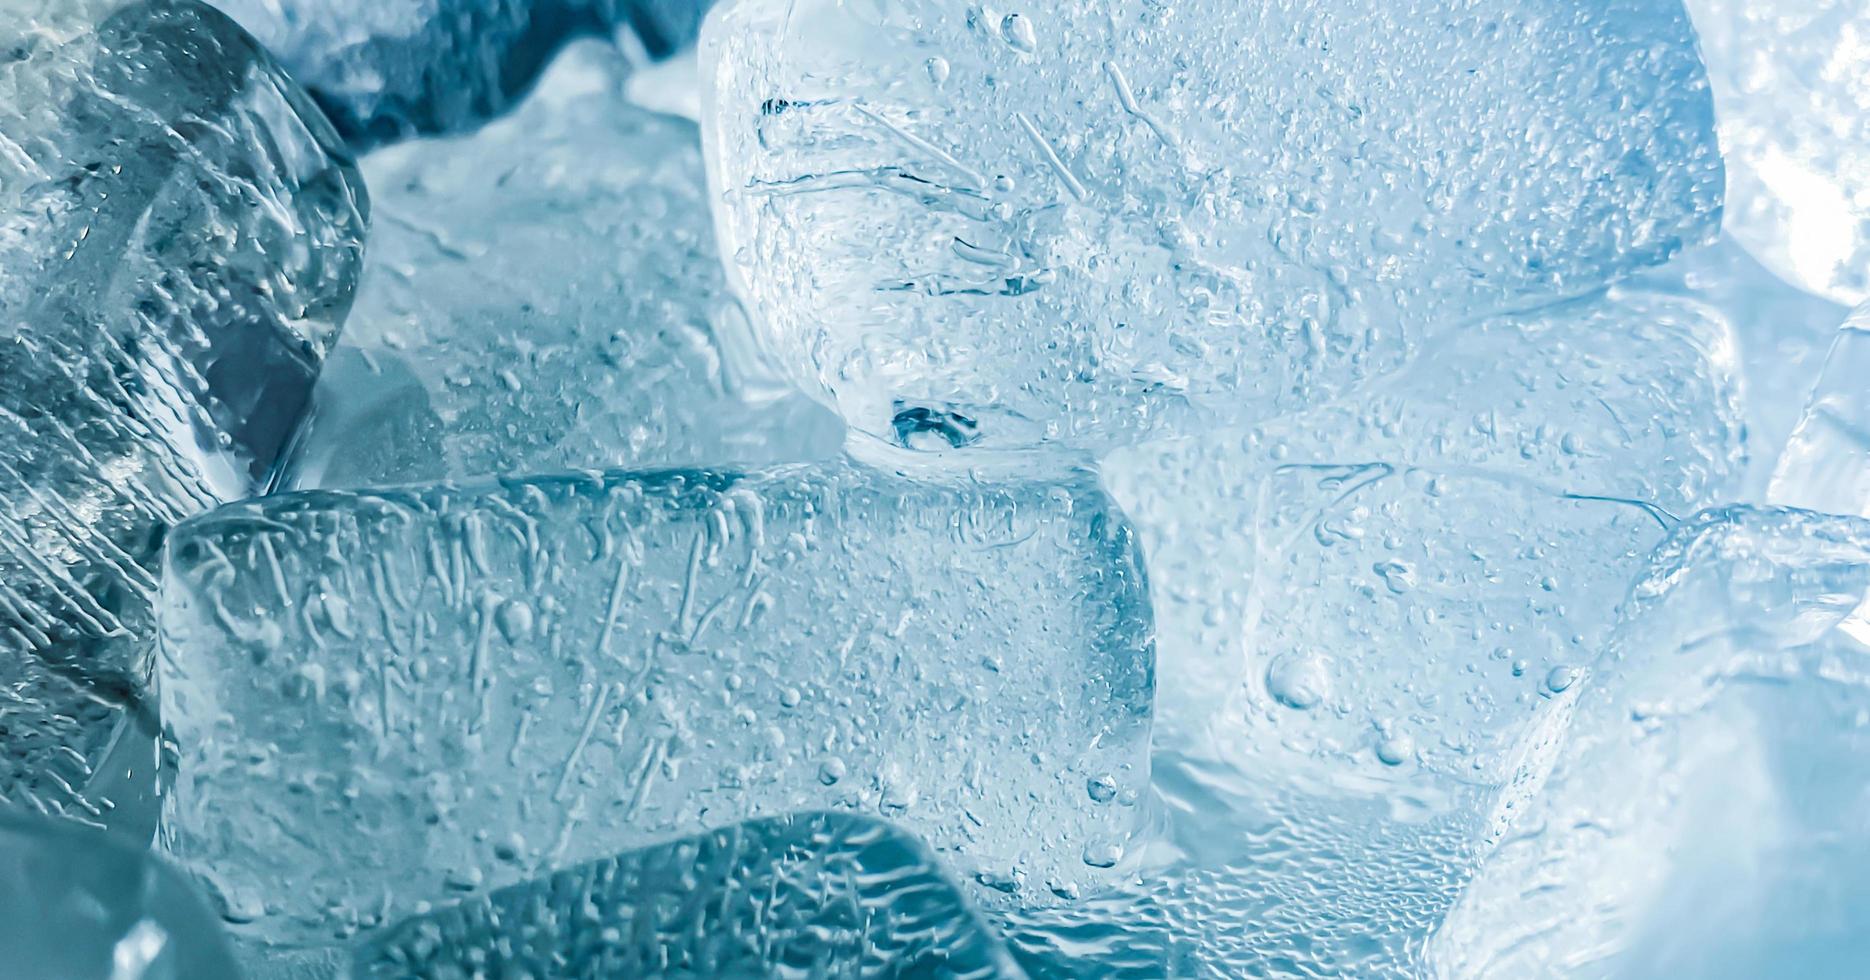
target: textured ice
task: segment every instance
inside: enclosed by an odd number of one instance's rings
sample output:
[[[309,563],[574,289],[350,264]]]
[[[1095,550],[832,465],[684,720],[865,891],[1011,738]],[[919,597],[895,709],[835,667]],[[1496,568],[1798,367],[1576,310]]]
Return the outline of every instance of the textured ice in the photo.
[[[399,924],[372,940],[357,954],[356,977],[477,976],[559,977],[731,976],[1012,978],[1021,975],[999,940],[918,840],[877,820],[842,814],[805,814],[748,823],[574,868]]]
[[[224,507],[173,532],[164,585],[161,707],[182,754],[162,826],[165,847],[215,886],[253,940],[312,946],[462,889],[494,888],[683,832],[802,809],[855,809],[902,821],[977,881],[1021,893],[1069,892],[1118,860],[1146,775],[1153,664],[1146,586],[1128,526],[1087,474],[999,479],[983,473],[903,475],[841,463],[740,475],[683,471],[505,482],[478,488],[288,495]]]
[[[1566,747],[1527,810],[1509,828],[1435,942],[1436,964],[1449,977],[1851,976],[1866,958],[1870,812],[1870,678],[1862,670],[1862,650],[1848,636],[1854,607],[1870,584],[1870,522],[1794,511],[1736,508],[1702,515],[1660,549],[1577,706]]]
[[[1710,96],[1687,17],[1676,0],[1289,0],[983,7],[951,0],[741,0],[712,16],[703,37],[704,133],[724,252],[769,346],[812,387],[827,390],[853,428],[890,440],[933,435],[987,446],[1049,441],[1098,446],[1221,420],[1248,422],[1324,400],[1399,365],[1425,337],[1458,332],[1476,315],[1588,291],[1714,235],[1722,186]]]
[[[1766,263],[1795,284],[1847,304],[1870,299],[1870,8],[1860,0],[1686,0],[1700,38],[1718,111],[1719,135],[1728,170],[1726,228]]]
[[[150,857],[95,831],[0,813],[0,954],[7,977],[67,980],[233,980],[237,978],[219,922],[183,876]]]
[[[27,808],[97,817],[99,802],[78,799],[110,742],[122,705],[138,703],[147,671],[156,549],[166,526],[217,501],[244,497],[265,477],[293,427],[351,297],[364,221],[363,186],[320,115],[247,35],[220,14],[188,0],[0,0],[0,276],[0,721],[9,755],[0,772],[0,797]]]
[[[467,137],[411,142],[376,151],[363,160],[376,218],[367,270],[339,351],[321,376],[310,421],[282,479],[287,488],[356,488],[456,478],[626,466],[747,465],[828,457],[841,445],[841,427],[830,411],[777,382],[754,354],[741,312],[725,290],[703,192],[698,138],[693,124],[635,108],[624,100],[625,61],[610,45],[592,39],[568,47],[519,110]]]
[[[1215,676],[1261,657],[1252,650],[1256,568],[1264,568],[1267,544],[1261,539],[1262,483],[1283,465],[1388,463],[1454,472],[1489,472],[1529,481],[1559,493],[1647,501],[1671,514],[1688,514],[1737,490],[1744,467],[1744,424],[1730,328],[1718,308],[1691,296],[1622,288],[1533,313],[1488,319],[1430,347],[1405,370],[1375,384],[1362,395],[1247,430],[1167,441],[1119,451],[1103,461],[1104,482],[1139,527],[1148,560],[1164,660],[1177,666],[1162,676],[1164,701],[1202,701],[1216,694]],[[1536,537],[1548,528],[1538,494],[1480,482],[1532,508],[1526,533]],[[1425,496],[1401,518],[1409,534],[1456,530],[1455,524],[1417,523],[1433,513]],[[1537,580],[1550,560],[1535,555],[1516,560]],[[1426,568],[1420,575],[1458,574],[1458,566]],[[1309,604],[1274,612],[1311,616]],[[1297,578],[1290,587],[1308,591],[1317,585]],[[1450,599],[1481,597],[1458,590]]]
[[[1800,422],[1780,458],[1769,493],[1772,503],[1832,513],[1870,517],[1870,391],[1866,391],[1866,378],[1870,378],[1870,306],[1854,312],[1837,333]]]
[[[318,98],[347,137],[370,140],[464,129],[499,114],[528,87],[567,37],[630,27],[652,55],[667,55],[695,39],[707,0],[214,0],[222,8],[261,39]]]

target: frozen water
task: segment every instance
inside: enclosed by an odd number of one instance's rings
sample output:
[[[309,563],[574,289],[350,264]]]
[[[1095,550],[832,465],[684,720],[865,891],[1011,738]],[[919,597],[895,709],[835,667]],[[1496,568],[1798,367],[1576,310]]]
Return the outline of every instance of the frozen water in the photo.
[[[1870,378],[1870,306],[1853,313],[1837,333],[1800,422],[1781,457],[1769,492],[1772,503],[1834,513],[1870,517],[1870,391],[1866,391],[1866,378]]]
[[[1440,973],[1459,977],[1850,976],[1864,963],[1870,802],[1870,691],[1860,648],[1845,635],[1851,611],[1870,583],[1870,522],[1795,511],[1736,509],[1708,513],[1685,527],[1656,555],[1571,721],[1569,743],[1527,809],[1509,828],[1434,943]]]
[[[1021,975],[1001,944],[920,841],[874,819],[838,814],[806,814],[758,821],[584,865],[399,924],[368,943],[356,957],[358,978],[453,975],[606,976],[744,976],[1009,978]]]
[[[463,890],[494,888],[679,833],[803,809],[853,809],[897,818],[984,885],[1030,895],[1073,890],[1119,860],[1145,780],[1154,664],[1145,584],[1128,525],[1086,473],[1004,479],[985,473],[888,472],[841,463],[739,475],[684,471],[503,482],[491,487],[287,495],[228,506],[180,527],[170,538],[163,599],[162,710],[182,753],[162,832],[166,848],[217,889],[248,939],[312,947]]]
[[[1870,298],[1870,8],[1860,0],[1686,0],[1700,38],[1717,105],[1720,140],[1728,169],[1726,228],[1774,270],[1804,288],[1849,305]]]
[[[13,814],[0,814],[0,950],[4,950],[4,970],[9,977],[67,980],[233,980],[237,978],[219,922],[182,876],[153,859],[100,833],[63,824],[47,823]]]
[[[1108,445],[1221,421],[1243,423],[1317,403],[1401,365],[1424,338],[1461,331],[1474,316],[1591,290],[1714,235],[1722,185],[1710,97],[1687,18],[1677,0],[1289,0],[987,7],[950,0],[740,0],[711,17],[702,45],[706,145],[724,253],[768,345],[812,387],[826,389],[853,428],[889,440],[934,431],[951,443]]]
[[[565,38],[628,25],[655,56],[670,54],[693,40],[708,4],[703,0],[214,0],[223,9],[260,38],[317,97],[346,135],[367,141],[463,129],[498,115],[528,87]]]
[[[341,346],[319,381],[311,421],[282,478],[285,488],[349,488],[614,466],[749,465],[829,457],[842,443],[841,425],[828,410],[775,380],[755,354],[740,311],[725,289],[703,191],[698,137],[693,124],[635,108],[624,100],[625,61],[611,45],[588,39],[566,49],[522,107],[468,137],[411,142],[376,151],[363,160],[376,217],[365,276]]]
[[[1374,384],[1364,394],[1248,430],[1167,441],[1119,451],[1105,459],[1102,478],[1143,535],[1165,661],[1178,665],[1162,674],[1164,702],[1212,700],[1217,672],[1230,676],[1259,656],[1250,650],[1256,569],[1263,567],[1266,543],[1261,541],[1262,483],[1280,465],[1388,463],[1454,472],[1487,471],[1555,488],[1549,495],[1483,481],[1469,485],[1529,506],[1527,534],[1549,527],[1541,501],[1559,493],[1649,501],[1670,514],[1688,514],[1737,490],[1744,467],[1744,424],[1730,328],[1716,307],[1686,296],[1622,288],[1532,313],[1488,319],[1429,347],[1407,369]],[[1527,555],[1521,563],[1534,580],[1545,577],[1550,559]],[[1397,572],[1380,583],[1384,596],[1408,577]],[[1444,532],[1453,528],[1418,523],[1407,533]],[[1402,519],[1408,526],[1432,511],[1410,511]],[[1291,587],[1310,592],[1317,584],[1295,579]],[[1290,610],[1309,617],[1310,605]]]
[[[265,478],[293,428],[352,295],[366,207],[361,182],[317,111],[242,30],[213,10],[185,0],[0,0],[0,162],[0,705],[8,758],[0,768],[0,798],[28,808],[99,818],[102,801],[80,800],[125,705],[138,705],[148,671],[157,546],[167,525],[216,502],[246,496]]]

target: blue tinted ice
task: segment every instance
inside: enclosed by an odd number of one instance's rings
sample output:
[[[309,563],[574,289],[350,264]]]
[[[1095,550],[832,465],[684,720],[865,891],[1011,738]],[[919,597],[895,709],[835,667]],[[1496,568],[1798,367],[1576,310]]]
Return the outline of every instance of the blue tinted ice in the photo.
[[[1476,315],[1588,291],[1714,235],[1720,214],[1721,176],[1710,96],[1687,18],[1677,0],[1293,0],[983,6],[950,0],[850,4],[836,0],[740,0],[711,18],[703,40],[704,131],[724,253],[769,347],[810,387],[825,388],[854,429],[899,442],[933,432],[949,443],[1105,445],[1225,421],[1245,423],[1320,402],[1401,365],[1425,339],[1460,332]]]
[[[1259,515],[1280,502],[1263,498],[1262,482],[1279,466],[1384,463],[1450,472],[1489,472],[1546,489],[1511,489],[1513,481],[1471,484],[1479,489],[1498,486],[1505,512],[1524,512],[1530,536],[1554,528],[1541,501],[1562,494],[1640,500],[1681,516],[1735,492],[1745,465],[1745,426],[1731,330],[1720,309],[1696,297],[1622,288],[1528,314],[1491,318],[1431,346],[1408,368],[1371,386],[1364,394],[1245,430],[1156,443],[1114,453],[1103,462],[1103,479],[1142,533],[1165,659],[1185,666],[1163,674],[1164,699],[1210,697],[1214,674],[1254,660],[1255,572],[1266,562]],[[1420,496],[1387,531],[1405,537],[1429,535],[1424,547],[1448,550],[1416,574],[1425,581],[1479,566],[1460,558],[1462,513]],[[1311,617],[1311,600],[1293,607],[1299,593],[1349,597],[1372,580],[1361,572],[1354,580],[1291,581],[1293,594],[1277,613]],[[1490,559],[1510,558],[1534,581],[1551,573],[1552,554],[1515,555],[1504,538]],[[1396,609],[1482,598],[1458,586],[1453,593],[1419,592]],[[1495,507],[1469,496],[1483,518]],[[1397,651],[1424,654],[1398,638]]]
[[[1870,299],[1870,7],[1857,0],[1687,0],[1701,43],[1715,97],[1728,180],[1726,226],[1734,236],[1783,277],[1809,290],[1846,304]]]
[[[680,833],[804,809],[845,809],[885,815],[925,837],[965,876],[1031,897],[1073,890],[1119,860],[1145,781],[1154,667],[1146,589],[1128,525],[1085,473],[1048,480],[918,472],[914,478],[842,463],[741,475],[688,471],[510,482],[479,488],[285,495],[226,507],[180,527],[170,539],[163,605],[162,711],[180,749],[178,780],[164,805],[164,845],[218,891],[249,940],[313,947],[456,894],[500,887]]]
[[[522,94],[568,36],[631,27],[652,55],[666,55],[693,41],[708,4],[702,0],[215,0],[218,5],[262,40],[321,102],[347,136],[369,140],[468,128],[500,113]]]
[[[67,980],[237,980],[219,921],[183,876],[152,858],[98,832],[11,815],[0,815],[0,958],[9,977]]]
[[[744,824],[573,868],[398,924],[368,941],[355,958],[360,978],[470,975],[554,977],[743,976],[1012,978],[1021,975],[998,939],[919,840],[874,819],[840,814],[805,814]]]
[[[1548,774],[1536,772],[1523,811],[1502,823],[1497,846],[1435,942],[1436,966],[1448,977],[1854,976],[1870,951],[1865,942],[1870,796],[1870,681],[1862,670],[1860,601],[1870,583],[1870,522],[1803,512],[1738,508],[1711,512],[1685,527],[1655,556],[1577,704],[1566,743]]]
[[[350,298],[359,262],[365,207],[361,182],[316,110],[243,31],[214,11],[188,0],[0,0],[0,296],[0,695],[9,757],[0,769],[0,797],[29,808],[99,818],[98,802],[77,800],[108,744],[122,705],[138,703],[148,670],[157,545],[169,524],[220,501],[247,496],[264,479],[294,427]]]
[[[1832,513],[1870,516],[1870,391],[1866,391],[1866,378],[1870,378],[1870,308],[1860,309],[1844,322],[1834,340],[1800,421],[1780,458],[1769,493],[1772,503]]]
[[[363,160],[376,215],[367,270],[342,343],[319,382],[310,423],[283,476],[286,488],[367,487],[485,475],[524,474],[610,466],[745,465],[828,457],[840,447],[842,427],[830,412],[775,380],[753,350],[739,307],[727,294],[704,198],[698,137],[692,123],[635,108],[624,99],[626,64],[616,49],[592,39],[568,47],[521,108],[470,136],[411,142],[376,151]]]

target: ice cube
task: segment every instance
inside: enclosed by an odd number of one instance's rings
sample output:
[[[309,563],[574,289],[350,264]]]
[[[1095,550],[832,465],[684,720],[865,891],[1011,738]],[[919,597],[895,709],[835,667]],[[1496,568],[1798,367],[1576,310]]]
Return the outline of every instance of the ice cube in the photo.
[[[1526,512],[1528,534],[1547,527],[1542,501],[1563,494],[1643,500],[1670,514],[1688,514],[1737,490],[1745,467],[1745,431],[1731,329],[1718,308],[1696,297],[1621,287],[1588,299],[1484,321],[1428,347],[1408,368],[1371,386],[1364,394],[1251,429],[1155,443],[1112,453],[1102,465],[1105,484],[1138,526],[1145,546],[1164,659],[1163,702],[1212,705],[1217,673],[1229,674],[1260,656],[1250,649],[1257,569],[1266,554],[1257,519],[1262,482],[1280,465],[1389,463],[1452,472],[1487,471],[1551,488],[1549,495],[1499,482],[1472,484]],[[1422,496],[1391,530],[1462,535],[1457,526],[1415,524],[1437,502]],[[1550,557],[1526,556],[1522,565],[1534,579],[1544,578]],[[1199,708],[1173,714],[1204,724],[1207,712]],[[1456,589],[1450,599],[1479,599],[1480,593]],[[1295,579],[1294,590],[1315,585]]]
[[[660,58],[693,41],[708,4],[702,0],[215,0],[224,10],[260,38],[319,99],[345,136],[368,143],[417,133],[463,130],[502,113],[532,82],[566,38],[627,25],[651,54]]]
[[[0,813],[0,944],[8,977],[68,980],[235,980],[237,976],[218,921],[184,877],[149,856],[96,831]]]
[[[857,4],[833,0],[740,0],[712,15],[703,37],[704,136],[724,253],[767,343],[810,387],[826,389],[853,428],[890,441],[934,415],[948,441],[997,446],[1047,441],[1097,447],[1228,421],[1244,424],[1341,394],[1401,364],[1426,337],[1460,330],[1477,315],[1589,291],[1714,235],[1722,186],[1711,100],[1688,19],[1677,0],[1360,0],[979,6],[950,0]]]
[[[1870,392],[1865,392],[1865,378],[1870,376],[1870,305],[1853,313],[1838,330],[1800,422],[1782,454],[1769,491],[1769,499],[1776,504],[1833,513],[1870,517]]]
[[[311,947],[460,890],[495,888],[664,837],[802,809],[853,809],[901,820],[978,882],[1019,893],[1069,892],[1119,860],[1146,775],[1153,664],[1146,586],[1127,524],[1087,474],[896,473],[843,462],[742,475],[690,470],[513,481],[480,487],[286,495],[228,506],[179,527],[169,539],[163,601],[162,710],[180,748],[178,775],[164,806],[163,843],[248,920],[238,934],[284,947]]]
[[[919,840],[866,816],[818,813],[755,821],[573,868],[398,924],[368,942],[357,955],[357,978],[454,975],[609,976],[929,976],[987,978],[1022,975],[997,938]]]
[[[282,477],[285,488],[356,488],[457,478],[625,466],[753,465],[828,457],[841,445],[841,425],[830,411],[776,381],[756,356],[738,307],[726,292],[705,201],[698,136],[693,124],[635,108],[624,100],[624,57],[608,44],[588,39],[567,48],[516,112],[468,136],[406,143],[376,151],[363,160],[377,215],[366,274],[341,347],[318,382],[312,417]]]
[[[1699,35],[1717,107],[1719,136],[1727,166],[1726,228],[1776,272],[1804,288],[1847,305],[1870,299],[1870,8],[1857,0],[1686,0]]]
[[[80,799],[126,705],[139,706],[148,674],[156,550],[168,525],[221,500],[245,497],[266,477],[293,427],[352,296],[366,208],[361,181],[320,115],[253,40],[224,16],[189,0],[3,0],[0,8],[0,188],[0,686],[9,759],[0,769],[0,798],[35,809],[97,817],[100,801]]]
[[[1443,975],[1467,977],[1559,976],[1847,976],[1864,961],[1870,808],[1870,700],[1859,646],[1842,632],[1870,581],[1870,521],[1784,510],[1735,508],[1707,513],[1680,530],[1658,553],[1578,703],[1566,744],[1537,793],[1532,792],[1433,944],[1435,963]]]

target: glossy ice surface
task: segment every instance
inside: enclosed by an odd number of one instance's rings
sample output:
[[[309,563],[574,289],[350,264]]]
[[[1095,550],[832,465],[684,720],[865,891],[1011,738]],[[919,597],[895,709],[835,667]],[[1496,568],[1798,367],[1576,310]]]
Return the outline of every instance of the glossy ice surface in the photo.
[[[192,513],[256,491],[287,441],[348,305],[359,265],[366,206],[358,176],[320,115],[253,40],[223,16],[191,0],[0,0],[0,245],[0,695],[8,752],[0,771],[0,797],[27,808],[99,819],[108,802],[81,799],[125,705],[140,706],[150,663],[157,548],[166,527]]]
[[[713,16],[703,39],[704,131],[724,253],[769,347],[806,385],[825,388],[853,428],[892,441],[935,430],[951,443],[1107,446],[1154,434],[1245,422],[1314,404],[1400,366],[1424,339],[1458,332],[1477,315],[1588,291],[1714,235],[1722,188],[1711,101],[1687,17],[1676,0],[1296,0],[984,6],[951,0],[740,0]]]
[[[1734,235],[1780,275],[1808,290],[1849,305],[1870,299],[1870,7],[1857,0],[1688,0],[1714,92],[1728,177],[1726,225]]]
[[[150,856],[98,832],[12,815],[0,815],[0,949],[7,976],[64,980],[237,980],[219,921],[185,877]]]
[[[290,947],[318,946],[457,893],[496,888],[667,836],[805,808],[878,812],[925,836],[965,877],[1029,896],[1072,893],[1120,859],[1146,777],[1154,665],[1146,587],[1128,525],[1085,473],[993,479],[981,473],[893,472],[841,463],[747,475],[686,471],[527,481],[454,489],[288,495],[226,507],[178,529],[170,540],[163,616],[162,709],[182,754],[164,817],[164,846],[224,898],[245,937]]]
[[[1769,491],[1775,504],[1857,516],[1870,516],[1870,393],[1864,384],[1870,376],[1870,309],[1858,309],[1837,332],[1799,424],[1783,451]]]
[[[315,393],[311,418],[281,480],[286,489],[381,487],[456,478],[626,466],[749,465],[828,457],[841,446],[842,427],[828,410],[781,384],[753,351],[740,309],[726,292],[703,191],[698,137],[693,124],[633,107],[623,97],[628,65],[613,47],[591,39],[567,48],[521,107],[470,136],[416,141],[375,151],[362,162],[374,194],[375,226],[363,284],[342,341]]]
[[[1865,960],[1865,803],[1869,802],[1870,678],[1862,670],[1860,601],[1870,583],[1870,522],[1797,511],[1738,508],[1711,512],[1684,527],[1654,558],[1577,704],[1565,749],[1535,780],[1528,806],[1496,836],[1497,846],[1436,940],[1434,962],[1443,976],[1462,977],[1567,976],[1847,976]]]
[[[997,937],[919,841],[874,819],[842,814],[805,814],[744,824],[573,868],[401,923],[368,942],[356,957],[358,978],[448,975],[620,976],[805,976],[816,977],[935,976],[980,980],[1021,976]]]
[[[707,0],[215,0],[216,4],[261,39],[316,96],[347,136],[369,140],[465,129],[500,114],[526,90],[567,37],[625,26],[633,29],[652,55],[666,55],[694,41]]]

